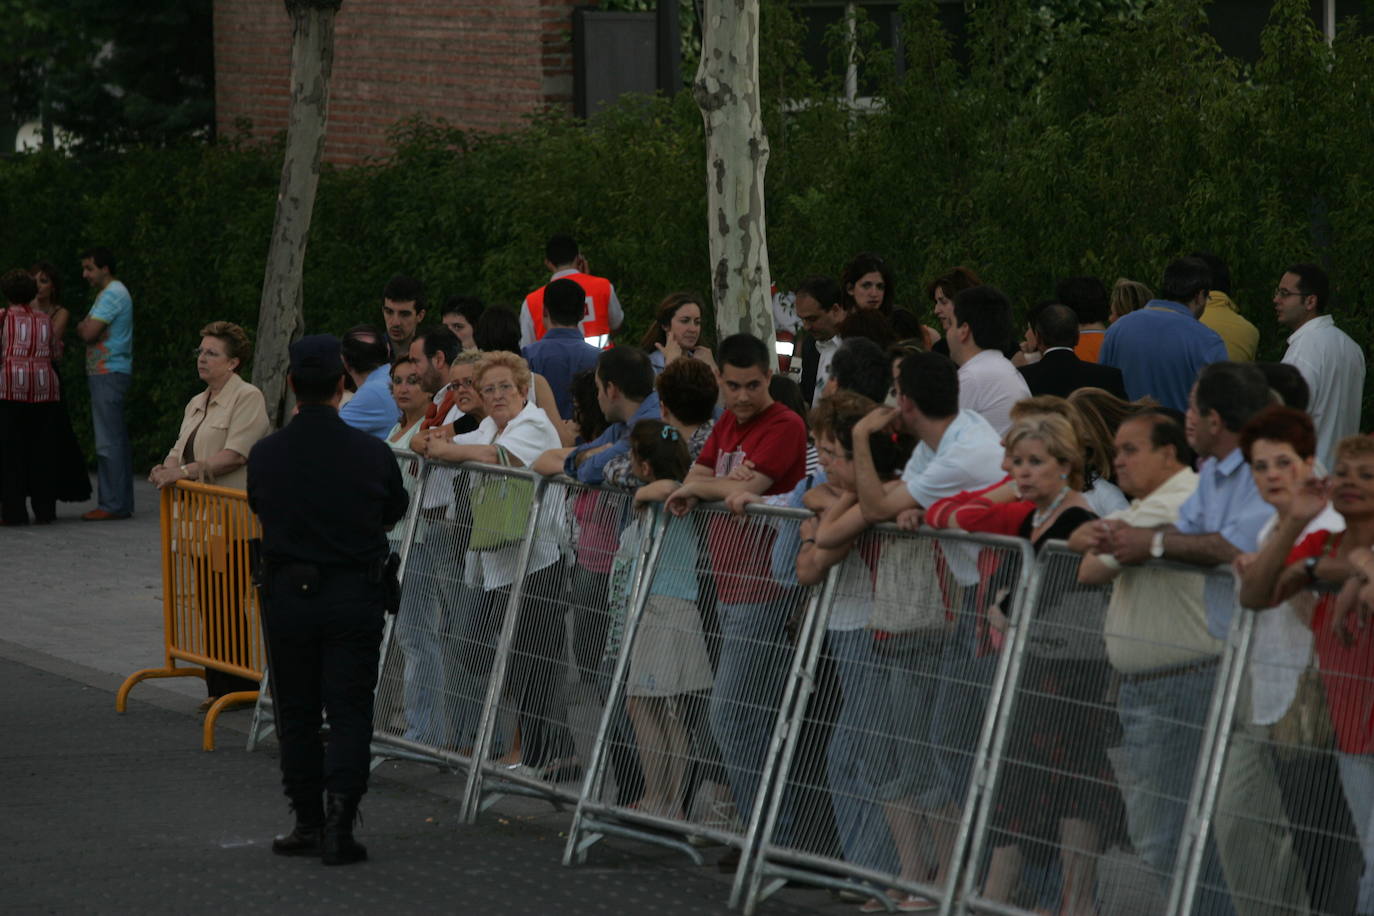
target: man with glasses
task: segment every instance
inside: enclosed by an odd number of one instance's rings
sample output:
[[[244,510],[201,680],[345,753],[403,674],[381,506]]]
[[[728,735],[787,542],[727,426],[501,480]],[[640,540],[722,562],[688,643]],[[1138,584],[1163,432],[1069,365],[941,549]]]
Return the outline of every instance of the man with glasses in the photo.
[[[1362,395],[1365,375],[1365,360],[1360,346],[1336,326],[1327,311],[1330,295],[1330,283],[1326,272],[1316,264],[1300,263],[1289,267],[1282,277],[1273,299],[1278,321],[1292,332],[1288,338],[1288,348],[1281,361],[1297,368],[1311,388],[1308,409],[1317,431],[1317,455],[1323,466],[1330,468],[1334,459],[1335,446],[1344,437],[1358,433],[1360,428]]]

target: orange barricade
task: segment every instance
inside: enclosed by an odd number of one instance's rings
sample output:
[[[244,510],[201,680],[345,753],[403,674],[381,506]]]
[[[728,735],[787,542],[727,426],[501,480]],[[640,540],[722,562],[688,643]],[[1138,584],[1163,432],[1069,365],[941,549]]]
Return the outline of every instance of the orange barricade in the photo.
[[[243,491],[181,480],[162,491],[161,512],[164,631],[164,666],[140,670],[129,676],[117,692],[116,709],[122,713],[126,709],[128,693],[136,683],[148,678],[204,677],[206,667],[260,682],[266,667],[266,653],[259,621],[260,608],[256,590],[252,587],[249,565],[249,541],[260,537],[260,528]],[[215,748],[214,730],[218,714],[228,706],[256,702],[258,691],[240,691],[224,695],[211,705],[204,719],[203,746],[207,752]]]

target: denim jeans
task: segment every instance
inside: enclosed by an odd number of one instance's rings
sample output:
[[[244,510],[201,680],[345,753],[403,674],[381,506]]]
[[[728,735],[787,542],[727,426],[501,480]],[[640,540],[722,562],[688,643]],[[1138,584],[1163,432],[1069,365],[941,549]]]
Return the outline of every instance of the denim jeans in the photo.
[[[403,678],[402,701],[406,722],[405,739],[433,746],[441,744],[445,737],[442,733],[442,670],[437,621],[437,612],[440,596],[435,567],[434,549],[427,541],[413,543],[408,557],[405,586],[393,630],[403,655]]]
[[[938,675],[938,692],[932,717],[930,740],[938,755],[939,787],[923,799],[929,808],[936,809],[948,804],[962,807],[966,799],[981,729],[998,661],[997,654],[978,655],[976,589],[968,589],[964,610],[959,613],[955,630],[945,641]]]
[[[1141,682],[1123,681],[1119,688],[1118,711],[1123,729],[1122,748],[1131,775],[1123,789],[1130,837],[1135,850],[1167,889],[1174,869],[1179,842],[1183,832],[1187,805],[1198,762],[1203,725],[1219,669],[1212,667]],[[1225,887],[1214,845],[1209,837],[1200,883],[1207,888]],[[1225,914],[1232,912],[1225,895],[1204,893],[1194,913]]]
[[[743,605],[717,604],[721,636],[720,654],[709,709],[710,725],[724,764],[738,815],[747,824],[757,794],[764,762],[774,729],[789,668],[790,650],[784,629],[790,608],[782,603]],[[788,832],[780,822],[778,833],[780,841]]]
[[[826,634],[827,651],[836,662],[842,694],[841,706],[827,747],[828,783],[838,837],[846,861],[882,872],[896,874],[900,868],[888,823],[882,807],[874,801],[878,787],[884,780],[887,762],[876,755],[882,748],[870,738],[885,725],[886,681],[874,651],[872,630],[832,630]]]
[[[98,467],[98,508],[117,515],[131,515],[134,508],[132,451],[124,416],[125,403],[132,377],[126,373],[108,373],[88,376]]]

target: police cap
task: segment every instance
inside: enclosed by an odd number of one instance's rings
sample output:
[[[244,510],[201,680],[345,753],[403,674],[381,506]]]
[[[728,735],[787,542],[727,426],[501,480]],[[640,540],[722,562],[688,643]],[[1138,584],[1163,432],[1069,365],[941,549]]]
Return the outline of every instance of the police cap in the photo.
[[[331,334],[319,334],[302,337],[289,346],[290,363],[289,368],[290,373],[297,378],[322,381],[335,378],[343,374],[344,370],[340,354],[340,340]]]

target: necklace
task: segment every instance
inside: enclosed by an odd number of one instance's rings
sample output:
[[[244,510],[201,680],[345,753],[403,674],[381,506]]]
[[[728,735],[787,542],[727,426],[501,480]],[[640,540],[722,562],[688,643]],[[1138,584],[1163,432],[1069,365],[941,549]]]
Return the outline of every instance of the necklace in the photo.
[[[1066,497],[1070,490],[1069,486],[1065,485],[1050,505],[1045,510],[1034,510],[1032,517],[1032,529],[1038,529],[1055,512]]]

